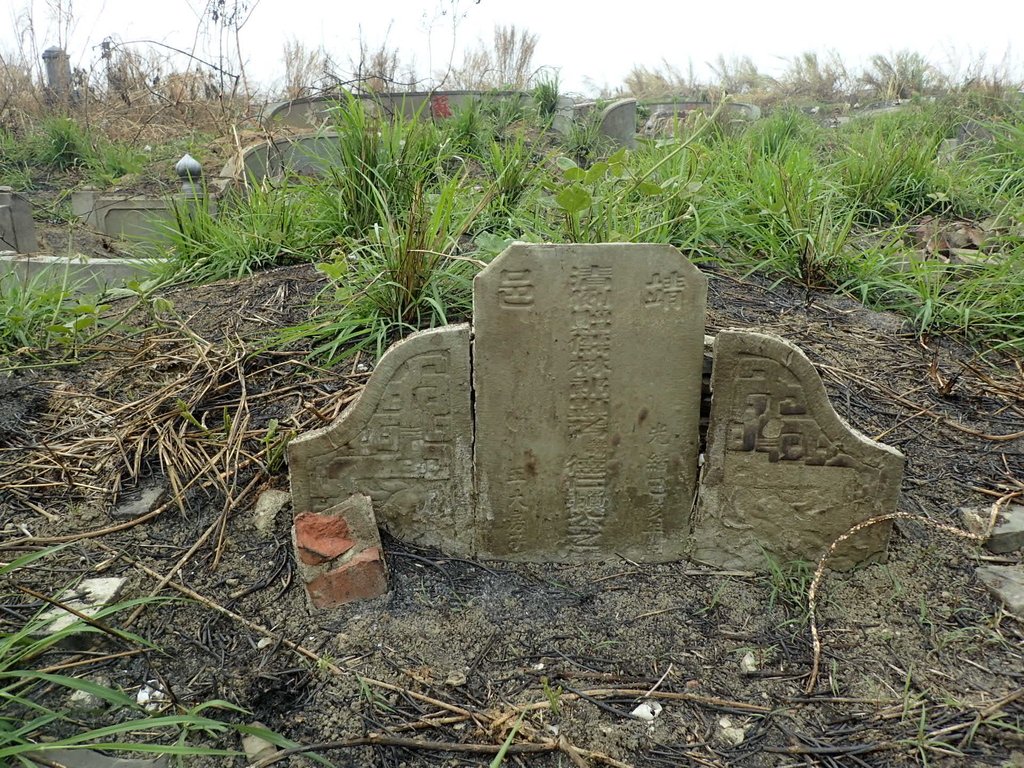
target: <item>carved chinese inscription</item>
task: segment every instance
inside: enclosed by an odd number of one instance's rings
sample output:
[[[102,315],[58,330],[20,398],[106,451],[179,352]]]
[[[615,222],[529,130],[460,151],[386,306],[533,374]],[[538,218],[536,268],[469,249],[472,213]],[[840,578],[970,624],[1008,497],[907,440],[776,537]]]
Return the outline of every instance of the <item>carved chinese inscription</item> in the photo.
[[[612,320],[612,268],[593,265],[571,267],[569,278],[570,331],[567,434],[569,454],[565,469],[568,486],[567,505],[569,547],[580,554],[600,553],[607,508],[608,464],[611,458],[609,433]]]
[[[355,492],[371,497],[381,524],[396,536],[427,545],[442,546],[452,554],[470,554],[472,545],[472,419],[469,388],[469,327],[464,325],[418,333],[388,349],[359,398],[330,426],[295,439],[289,444],[289,463],[295,513],[323,511]]]
[[[816,371],[796,346],[776,337],[740,331],[724,331],[715,339],[711,413],[706,460],[694,530],[697,559],[722,567],[764,568],[767,554],[781,560],[816,560],[837,538],[859,522],[894,510],[902,474],[903,458],[896,450],[870,440],[848,426],[834,411]],[[882,524],[867,528],[842,545],[831,562],[834,567],[847,567],[884,556],[890,526]]]
[[[617,553],[644,560],[669,560],[684,554],[696,479],[706,279],[676,250],[667,246],[547,246],[516,244],[507,250],[476,278],[474,289],[474,387],[476,400],[477,548],[481,556],[538,561],[600,559]]]

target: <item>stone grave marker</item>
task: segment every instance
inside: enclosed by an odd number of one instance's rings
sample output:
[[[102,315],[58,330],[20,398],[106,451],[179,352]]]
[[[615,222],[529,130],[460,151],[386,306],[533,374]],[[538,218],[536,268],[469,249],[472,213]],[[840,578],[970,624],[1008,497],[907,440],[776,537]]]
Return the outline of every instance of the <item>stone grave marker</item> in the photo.
[[[395,536],[426,546],[436,546],[451,554],[469,554],[472,546],[472,417],[470,397],[469,325],[462,324],[418,333],[392,346],[381,359],[358,399],[331,425],[296,438],[287,446],[294,514],[323,512],[357,492],[370,496],[378,521]]]
[[[0,251],[13,251],[19,253],[33,253],[38,250],[38,246],[30,203],[25,197],[17,193],[10,187],[0,186]]]
[[[817,560],[839,536],[860,522],[895,510],[905,458],[891,447],[873,441],[848,426],[834,410],[818,374],[802,352],[788,341],[766,334],[729,330],[718,333],[714,345],[711,415],[698,511],[694,521],[695,559],[723,568],[764,569],[767,553],[782,561]],[[892,522],[869,526],[841,544],[828,564],[837,569],[883,558]]]
[[[646,561],[666,561],[684,556],[696,483],[707,279],[673,247],[654,245],[513,245],[475,278],[473,364],[476,425],[475,462],[477,487],[476,554],[481,557],[536,561],[572,561],[602,559],[617,554]]]

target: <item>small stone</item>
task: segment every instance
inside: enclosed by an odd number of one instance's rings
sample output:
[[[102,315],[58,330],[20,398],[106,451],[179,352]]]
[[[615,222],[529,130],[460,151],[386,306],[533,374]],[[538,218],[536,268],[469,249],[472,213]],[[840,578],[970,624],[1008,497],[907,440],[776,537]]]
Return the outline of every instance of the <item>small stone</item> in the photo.
[[[1024,566],[982,566],[976,569],[976,574],[994,596],[1003,602],[1009,612],[1019,616],[1024,616]]]
[[[741,672],[746,675],[751,675],[759,669],[755,655],[751,652],[747,652],[742,658],[740,664]]]
[[[253,525],[260,533],[269,533],[273,530],[278,513],[290,502],[292,496],[288,492],[271,489],[260,494],[254,507],[253,514]]]
[[[631,715],[646,722],[652,722],[660,715],[663,710],[663,706],[657,700],[646,700],[632,710]]]
[[[1024,505],[1012,504],[1001,509],[998,514],[996,524],[986,544],[986,548],[997,555],[1012,552],[1024,548]]]
[[[154,712],[162,709],[169,703],[169,697],[167,693],[158,687],[157,681],[150,681],[141,686],[136,696],[136,700],[139,706],[149,712]]]
[[[985,543],[985,547],[992,553],[1003,554],[1024,548],[1024,505],[1010,504],[999,509],[994,525]],[[982,536],[986,534],[991,520],[991,506],[960,508],[959,512],[966,528],[975,535]]]
[[[448,675],[444,682],[445,686],[458,687],[465,685],[467,681],[467,676],[463,670],[453,670]]]
[[[264,759],[277,752],[277,747],[272,743],[258,734],[250,733],[242,734],[241,741],[242,749],[245,753],[247,759],[250,764]],[[256,728],[268,730],[263,723],[257,721],[250,724],[250,728]]]
[[[149,512],[166,489],[163,484],[157,484],[135,490],[123,497],[121,503],[110,513],[111,517],[118,519],[128,519],[138,517]]]
[[[107,577],[84,579],[75,587],[64,592],[57,596],[56,601],[90,617],[115,600],[126,582],[124,578]],[[75,615],[58,606],[53,606],[42,615],[38,634],[53,634],[64,630],[80,619]]]
[[[719,735],[722,741],[732,746],[738,746],[742,744],[745,739],[746,733],[746,728],[733,725],[731,719],[727,717],[723,717],[718,720],[719,731]]]
[[[964,526],[968,532],[976,536],[982,536],[986,533],[989,517],[989,513],[987,508],[972,507],[961,507],[959,510],[960,516]]]
[[[106,706],[106,702],[102,698],[91,692],[83,689],[79,689],[70,694],[68,701],[68,709],[78,714],[83,715],[93,715],[102,712]]]
[[[260,651],[274,644],[276,642],[271,638],[265,637],[260,639],[257,643],[257,647]]]

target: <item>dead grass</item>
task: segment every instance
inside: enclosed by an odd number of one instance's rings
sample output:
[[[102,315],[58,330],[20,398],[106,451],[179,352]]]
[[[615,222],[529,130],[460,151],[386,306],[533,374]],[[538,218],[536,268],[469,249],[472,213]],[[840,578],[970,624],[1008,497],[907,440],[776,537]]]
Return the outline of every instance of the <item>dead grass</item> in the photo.
[[[524,29],[519,29],[514,25],[497,25],[494,29],[492,43],[490,47],[480,40],[476,48],[466,52],[461,64],[439,78],[448,87],[457,89],[476,90],[501,89],[522,90],[528,87],[535,72],[533,61],[539,36]]]

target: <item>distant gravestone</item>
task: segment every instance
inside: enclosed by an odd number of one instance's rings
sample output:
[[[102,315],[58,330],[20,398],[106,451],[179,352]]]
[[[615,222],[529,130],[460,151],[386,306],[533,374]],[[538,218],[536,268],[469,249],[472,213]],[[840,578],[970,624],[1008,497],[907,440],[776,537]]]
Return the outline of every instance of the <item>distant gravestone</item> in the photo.
[[[470,397],[469,325],[458,325],[418,333],[392,346],[382,358],[358,399],[330,426],[305,434],[289,443],[288,453],[294,514],[323,512],[357,492],[371,497],[377,518],[393,535],[422,545],[442,547],[448,553],[469,554],[472,544],[472,417]]]
[[[869,439],[847,425],[832,408],[818,373],[796,346],[780,338],[764,334],[732,330],[719,333],[714,344],[711,417],[699,505],[694,526],[696,560],[725,568],[763,568],[768,554],[782,561],[817,560],[840,535],[867,519],[894,511],[905,461],[897,450]],[[891,522],[869,526],[840,545],[828,564],[835,569],[884,558]]]
[[[33,217],[30,204],[27,199],[13,191],[12,187],[0,186],[0,251],[12,251],[20,253],[33,253],[38,250]]]
[[[483,557],[537,561],[599,560],[614,554],[650,561],[672,560],[684,555],[696,482],[707,279],[673,247],[652,245],[540,245],[514,244],[477,276],[474,285],[474,384],[476,420],[477,554]]]

